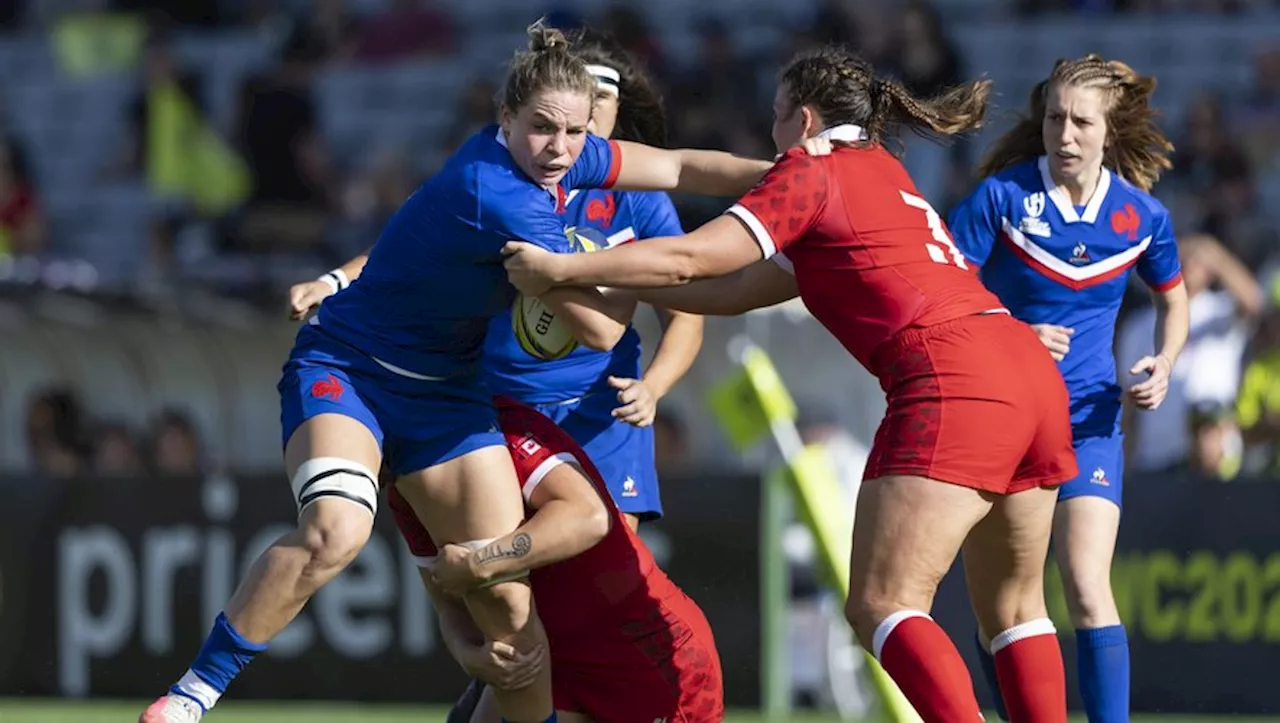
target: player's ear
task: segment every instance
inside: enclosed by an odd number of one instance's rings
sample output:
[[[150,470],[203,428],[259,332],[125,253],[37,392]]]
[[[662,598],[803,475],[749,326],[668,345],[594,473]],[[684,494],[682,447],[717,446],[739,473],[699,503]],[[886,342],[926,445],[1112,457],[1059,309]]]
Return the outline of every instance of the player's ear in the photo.
[[[804,139],[811,137],[824,130],[821,126],[821,119],[809,105],[804,104],[797,110],[801,114],[802,122],[802,130]]]
[[[502,132],[504,137],[509,138],[511,133],[511,124],[514,119],[510,110],[504,105],[500,108],[499,116],[499,120]]]

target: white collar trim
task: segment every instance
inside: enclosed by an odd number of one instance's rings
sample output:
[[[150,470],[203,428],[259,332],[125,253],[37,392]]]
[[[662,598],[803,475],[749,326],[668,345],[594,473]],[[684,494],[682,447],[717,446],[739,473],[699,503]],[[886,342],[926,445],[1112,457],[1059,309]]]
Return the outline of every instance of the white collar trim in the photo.
[[[853,142],[864,141],[868,139],[868,134],[861,126],[854,124],[842,124],[827,128],[817,134],[817,138],[825,138],[832,141]]]
[[[1039,156],[1037,163],[1044,188],[1065,222],[1070,223],[1084,222],[1090,224],[1095,223],[1111,184],[1111,173],[1105,166],[1101,169],[1101,173],[1093,193],[1086,204],[1082,214],[1078,213],[1068,197],[1060,190],[1050,174],[1047,156]]]

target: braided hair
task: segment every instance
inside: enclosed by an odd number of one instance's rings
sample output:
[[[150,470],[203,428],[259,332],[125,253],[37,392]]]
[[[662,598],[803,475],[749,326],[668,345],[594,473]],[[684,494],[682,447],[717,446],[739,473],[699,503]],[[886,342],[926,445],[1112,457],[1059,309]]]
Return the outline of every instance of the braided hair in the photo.
[[[867,135],[866,144],[883,144],[887,138],[904,128],[923,136],[938,139],[982,127],[991,81],[981,80],[952,87],[929,99],[916,98],[902,83],[876,76],[873,65],[861,57],[841,47],[829,46],[802,52],[790,61],[780,75],[780,83],[784,88],[793,110],[808,105],[815,109],[828,127],[844,124],[854,124],[863,128]]]
[[[978,168],[979,177],[986,177],[1046,153],[1042,129],[1049,91],[1051,87],[1082,87],[1099,89],[1104,95],[1107,130],[1107,143],[1103,156],[1103,164],[1139,188],[1150,191],[1162,172],[1171,168],[1170,156],[1174,147],[1156,124],[1157,113],[1149,103],[1158,82],[1154,77],[1141,75],[1128,65],[1116,60],[1106,60],[1095,53],[1075,60],[1059,59],[1049,77],[1035,86],[1030,95],[1028,113],[1011,129],[995,142]]]

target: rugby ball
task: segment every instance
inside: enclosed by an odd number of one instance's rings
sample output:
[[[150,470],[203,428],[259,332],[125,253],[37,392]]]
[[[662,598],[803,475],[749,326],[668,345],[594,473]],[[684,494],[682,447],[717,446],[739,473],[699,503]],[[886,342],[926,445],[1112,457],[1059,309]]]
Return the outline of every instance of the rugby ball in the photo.
[[[526,353],[543,360],[554,360],[564,358],[579,346],[567,324],[556,318],[555,312],[537,297],[527,297],[520,293],[514,302],[512,312],[512,326],[517,342]],[[605,247],[608,243],[596,229],[570,227],[565,230],[573,252],[591,252]]]

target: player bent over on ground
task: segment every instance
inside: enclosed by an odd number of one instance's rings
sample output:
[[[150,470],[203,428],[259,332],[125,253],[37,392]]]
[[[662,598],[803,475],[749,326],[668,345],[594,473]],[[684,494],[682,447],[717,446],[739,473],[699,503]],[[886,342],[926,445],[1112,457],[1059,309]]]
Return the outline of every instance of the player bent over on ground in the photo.
[[[982,576],[971,578],[975,611],[984,629],[996,632],[996,662],[1007,707],[1019,723],[1066,723],[1065,680],[1058,641],[1044,602],[1043,575],[1058,485],[1076,475],[1066,388],[1031,327],[1013,319],[958,253],[942,221],[881,141],[895,127],[949,136],[981,125],[989,81],[952,88],[931,100],[916,99],[901,84],[876,77],[870,64],[836,47],[801,54],[783,70],[775,100],[774,141],[784,156],[762,181],[725,214],[686,236],[658,239],[590,254],[546,253],[525,244],[509,244],[507,266],[511,281],[526,294],[561,285],[600,285],[618,288],[680,287],[639,293],[641,300],[698,314],[735,314],[800,296],[818,320],[880,381],[889,405],[875,440],[857,503],[846,614],[864,648],[874,653],[925,721],[974,723],[982,718],[968,671],[954,644],[928,614],[939,582],[961,550]],[[829,156],[813,157],[795,147],[813,137],[829,137],[837,147]]]
[[[514,400],[498,398],[499,422],[532,516],[514,532],[496,540],[466,546],[445,545],[439,550],[412,510],[393,489],[388,499],[397,523],[418,563],[436,608],[446,647],[469,674],[494,686],[519,687],[529,683],[546,656],[542,650],[523,655],[504,645],[487,641],[466,615],[463,599],[497,580],[528,575],[538,613],[547,631],[553,695],[559,721],[720,723],[724,716],[721,668],[712,632],[700,608],[665,575],[619,511],[598,471],[576,442],[548,418]],[[491,689],[472,686],[449,720],[476,723],[498,723]]]

